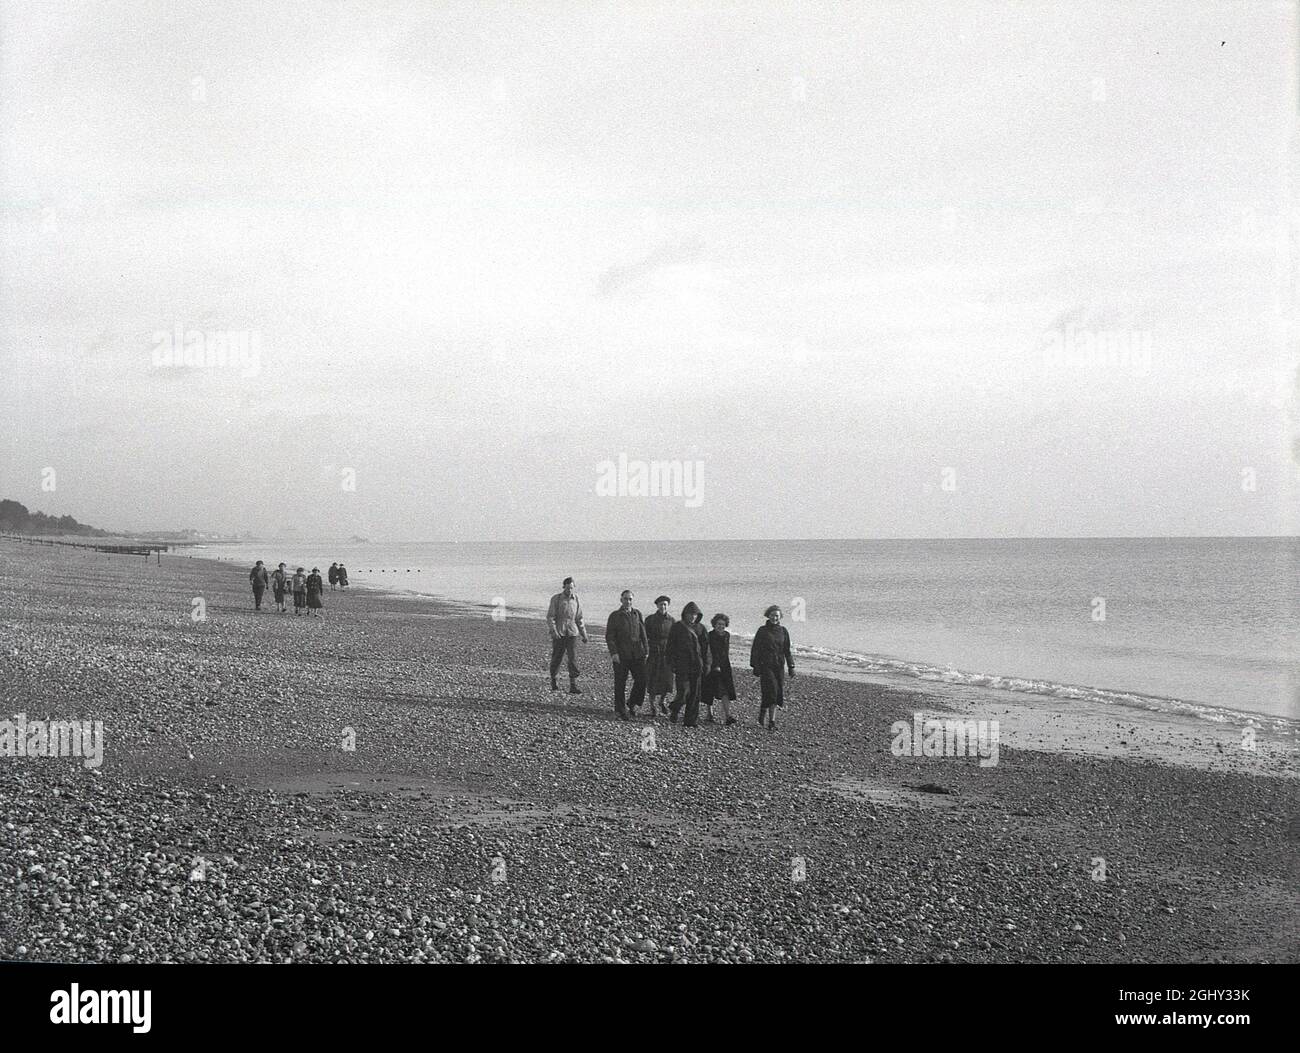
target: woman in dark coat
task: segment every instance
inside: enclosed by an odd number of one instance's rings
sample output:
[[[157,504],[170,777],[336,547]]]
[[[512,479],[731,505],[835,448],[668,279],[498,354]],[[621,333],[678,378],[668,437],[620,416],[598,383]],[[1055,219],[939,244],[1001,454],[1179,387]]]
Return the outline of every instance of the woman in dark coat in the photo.
[[[671,629],[676,620],[667,612],[671,601],[667,595],[661,595],[655,600],[656,612],[645,618],[644,623],[648,640],[649,652],[646,665],[647,673],[647,696],[652,704],[649,712],[653,715],[656,704],[660,713],[667,713],[666,696],[673,691],[673,671],[668,659],[668,643]]]
[[[328,581],[332,592],[335,590],[339,579],[338,567],[338,563],[332,563],[328,571]]]
[[[689,602],[683,607],[681,620],[675,623],[670,630],[668,646],[668,658],[673,670],[677,688],[674,700],[670,707],[670,722],[675,723],[679,712],[685,706],[684,727],[697,727],[702,682],[709,672],[711,658],[706,631],[702,624],[702,612],[695,602]]]
[[[737,719],[732,715],[729,703],[735,701],[737,697],[729,655],[730,639],[728,628],[730,619],[726,614],[718,613],[712,619],[713,628],[707,636],[711,658],[711,669],[705,685],[705,698],[708,708],[709,722],[714,722],[713,701],[720,701],[726,726],[735,724]]]
[[[323,605],[323,594],[324,582],[317,568],[313,568],[312,573],[306,578],[306,592],[307,606],[315,612],[314,617],[320,617],[319,612]]]
[[[784,704],[784,690],[787,666],[790,679],[795,675],[789,633],[781,624],[782,613],[779,606],[773,605],[765,611],[766,623],[757,630],[752,644],[750,664],[754,675],[760,677],[761,691],[761,704],[758,721],[762,726],[766,712],[768,731],[776,731],[775,710]]]

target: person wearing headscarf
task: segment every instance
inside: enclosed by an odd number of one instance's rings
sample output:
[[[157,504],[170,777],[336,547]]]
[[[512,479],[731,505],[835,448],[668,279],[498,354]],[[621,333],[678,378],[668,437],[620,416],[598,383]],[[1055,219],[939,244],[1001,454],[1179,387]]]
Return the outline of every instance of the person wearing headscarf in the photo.
[[[766,621],[756,632],[751,648],[750,666],[753,674],[761,680],[761,703],[758,721],[761,727],[766,713],[768,731],[776,731],[775,714],[777,708],[783,706],[786,669],[791,679],[795,674],[789,633],[781,624],[782,613],[780,606],[772,605],[765,612]]]
[[[661,595],[655,599],[656,612],[644,619],[649,651],[646,665],[647,693],[650,703],[649,715],[653,716],[657,705],[659,713],[667,713],[666,697],[673,692],[673,669],[668,657],[668,645],[670,632],[675,620],[668,612],[671,601],[667,595]]]
[[[693,601],[683,607],[681,620],[672,625],[669,636],[668,657],[673,669],[677,691],[670,709],[670,722],[675,723],[679,712],[685,707],[683,727],[697,727],[702,680],[709,672],[711,660],[706,631],[702,624],[702,611]]]

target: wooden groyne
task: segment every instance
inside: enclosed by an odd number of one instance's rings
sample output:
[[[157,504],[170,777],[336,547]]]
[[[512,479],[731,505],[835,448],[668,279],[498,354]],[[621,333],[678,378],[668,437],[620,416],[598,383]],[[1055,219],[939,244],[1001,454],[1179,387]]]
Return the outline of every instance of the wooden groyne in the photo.
[[[91,550],[109,554],[141,556],[145,558],[156,554],[160,564],[162,553],[181,547],[184,543],[150,543],[125,541],[117,542],[90,540],[73,541],[6,533],[0,533],[0,538],[25,544],[68,547]]]

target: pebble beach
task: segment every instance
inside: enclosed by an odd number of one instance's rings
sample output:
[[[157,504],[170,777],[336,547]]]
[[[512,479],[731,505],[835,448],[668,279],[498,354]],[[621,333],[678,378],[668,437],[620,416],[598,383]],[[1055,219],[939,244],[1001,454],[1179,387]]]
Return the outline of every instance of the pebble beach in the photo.
[[[757,687],[736,653],[740,723],[684,729],[661,718],[615,719],[609,661],[599,637],[579,652],[584,695],[552,694],[545,673],[550,651],[542,623],[360,589],[326,593],[322,619],[253,611],[245,567],[171,553],[155,560],[0,541],[0,719],[102,721],[103,762],[92,768],[76,757],[0,757],[0,959],[66,962],[1300,962],[1300,772],[1293,747],[1267,739],[1245,756],[1231,736],[1182,724],[1175,735],[1184,762],[1157,747],[1174,733],[1143,730],[1141,714],[1110,715],[1122,732],[1070,720],[1072,748],[1016,723],[992,766],[971,757],[894,756],[890,725],[943,709],[920,692],[799,672],[775,734],[757,726]]]

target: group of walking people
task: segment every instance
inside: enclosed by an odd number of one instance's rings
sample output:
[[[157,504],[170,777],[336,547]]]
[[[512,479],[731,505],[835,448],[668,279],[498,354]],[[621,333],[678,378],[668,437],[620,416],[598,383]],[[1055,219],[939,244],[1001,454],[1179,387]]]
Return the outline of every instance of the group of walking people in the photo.
[[[254,610],[260,612],[266,588],[270,586],[279,614],[287,613],[287,596],[292,595],[295,616],[300,616],[306,611],[318,618],[323,607],[324,580],[315,566],[308,575],[302,566],[290,575],[283,561],[273,572],[268,572],[262,560],[257,560],[249,575],[254,599]],[[348,587],[347,569],[341,563],[333,563],[328,570],[328,582],[331,590]]]
[[[731,708],[737,697],[730,656],[729,615],[716,613],[705,630],[702,609],[694,602],[686,603],[678,620],[669,613],[672,601],[666,594],[655,598],[655,612],[645,618],[633,605],[633,591],[623,590],[619,606],[607,619],[604,638],[614,669],[614,711],[621,720],[635,719],[640,706],[647,705],[646,716],[666,714],[670,722],[693,728],[699,724],[701,700],[706,705],[708,722],[715,722],[714,705],[719,704],[725,725],[737,723]],[[765,622],[756,632],[750,651],[750,670],[760,683],[759,724],[776,731],[776,710],[784,705],[786,678],[796,675],[788,630],[781,624],[782,608],[773,604],[764,612]],[[565,578],[561,592],[552,597],[546,618],[552,641],[550,679],[552,691],[561,690],[557,679],[561,665],[567,661],[570,694],[582,694],[578,686],[577,641],[589,642],[573,578]]]

